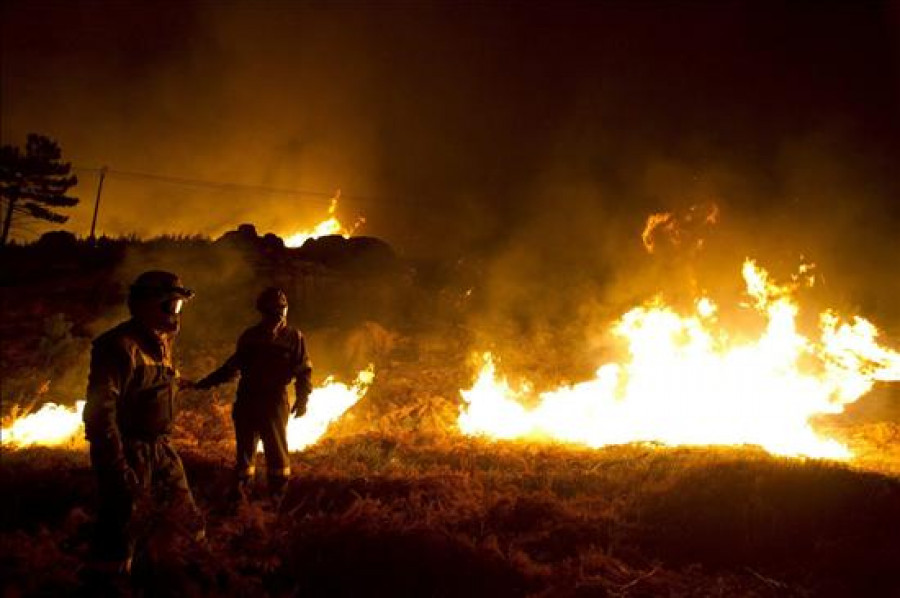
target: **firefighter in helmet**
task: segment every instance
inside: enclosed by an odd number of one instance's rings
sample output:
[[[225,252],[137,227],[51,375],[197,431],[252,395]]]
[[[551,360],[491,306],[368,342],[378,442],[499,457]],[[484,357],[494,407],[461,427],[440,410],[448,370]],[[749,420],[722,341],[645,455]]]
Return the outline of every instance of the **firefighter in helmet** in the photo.
[[[262,440],[265,455],[269,490],[275,500],[281,499],[291,472],[287,440],[287,423],[290,412],[299,417],[305,414],[308,398],[311,391],[311,366],[304,337],[301,332],[287,323],[288,300],[285,294],[280,288],[268,287],[259,296],[255,305],[261,316],[260,322],[243,332],[238,340],[235,352],[221,367],[196,383],[195,388],[204,390],[232,380],[240,374],[236,397],[232,412],[236,437],[236,462],[235,467],[238,498],[244,498],[247,485],[255,473],[254,459],[258,441]],[[292,408],[289,403],[287,387],[293,381],[297,397]]]
[[[94,549],[98,562],[115,565],[123,574],[129,572],[134,545],[132,514],[141,498],[155,498],[154,506],[165,504],[170,517],[197,539],[203,536],[203,521],[193,499],[180,458],[169,438],[172,427],[174,401],[179,385],[179,377],[172,360],[172,345],[180,327],[180,314],[183,306],[193,295],[174,273],[149,270],[138,276],[130,288],[127,302],[131,317],[93,340],[86,403],[83,414],[87,439],[90,443],[90,460],[98,478],[99,504]]]

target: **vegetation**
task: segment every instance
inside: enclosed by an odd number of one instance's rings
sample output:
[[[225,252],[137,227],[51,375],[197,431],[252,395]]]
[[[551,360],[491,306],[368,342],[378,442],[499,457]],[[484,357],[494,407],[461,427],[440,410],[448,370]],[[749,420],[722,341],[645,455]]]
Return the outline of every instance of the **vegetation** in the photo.
[[[900,549],[895,542],[900,526],[900,480],[823,463],[778,460],[749,450],[666,450],[643,446],[625,446],[593,451],[405,435],[371,434],[328,441],[294,457],[295,476],[280,510],[271,509],[260,486],[258,499],[235,514],[229,514],[224,491],[230,479],[225,454],[182,450],[199,503],[208,514],[208,544],[193,544],[159,523],[143,536],[134,572],[124,589],[151,595],[464,596],[779,596],[846,595],[891,596],[900,591],[896,570]],[[6,595],[45,595],[96,591],[85,571],[94,497],[93,479],[83,452],[32,448],[3,455],[4,492],[0,501],[0,572]]]
[[[292,457],[294,476],[279,510],[269,502],[261,476],[252,501],[235,512],[227,499],[233,447],[229,408],[233,390],[182,393],[175,434],[195,495],[208,521],[206,542],[196,543],[179,532],[178,524],[143,506],[137,516],[140,544],[130,579],[97,576],[87,556],[97,495],[84,447],[4,449],[0,461],[0,594],[7,596],[96,595],[197,596],[574,596],[900,596],[900,543],[900,432],[895,411],[846,425],[820,422],[864,456],[853,467],[829,462],[773,458],[754,448],[672,449],[648,445],[613,446],[601,450],[468,439],[454,431],[460,389],[472,380],[465,360],[470,339],[454,318],[456,306],[438,313],[405,308],[437,310],[438,301],[404,301],[430,295],[434,289],[395,284],[404,277],[343,280],[327,265],[284,262],[282,254],[236,253],[204,238],[155,241],[101,240],[94,249],[72,238],[50,238],[31,246],[4,248],[43,268],[16,267],[4,273],[18,297],[2,320],[2,414],[49,400],[71,404],[83,393],[88,339],[121,316],[122,291],[132,272],[150,263],[174,263],[199,293],[188,311],[178,351],[185,376],[205,374],[233,348],[234,334],[254,315],[240,304],[266,280],[285,280],[314,303],[333,297],[307,326],[319,376],[335,371],[346,378],[361,362],[376,361],[376,385],[318,444]],[[75,243],[64,261],[39,257],[50,242]],[[404,319],[392,311],[353,309],[361,296],[367,304],[402,302]],[[882,387],[872,397],[881,405],[896,404],[890,388]]]
[[[77,183],[77,177],[70,176],[71,164],[61,162],[61,151],[56,141],[41,135],[29,134],[24,151],[12,145],[0,145],[0,196],[4,203],[4,217],[0,239],[0,247],[7,242],[14,218],[30,218],[59,224],[67,221],[69,217],[54,210],[77,205],[80,199],[66,195],[67,191]]]

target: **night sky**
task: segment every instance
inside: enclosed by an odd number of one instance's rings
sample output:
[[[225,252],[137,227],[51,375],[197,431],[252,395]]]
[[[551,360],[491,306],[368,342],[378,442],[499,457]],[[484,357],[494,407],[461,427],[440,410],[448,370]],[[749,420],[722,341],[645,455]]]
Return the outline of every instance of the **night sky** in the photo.
[[[858,2],[636,2],[481,3],[357,2],[4,2],[2,41],[2,141],[21,145],[29,131],[57,138],[67,158],[79,167],[81,205],[73,211],[71,230],[87,233],[98,166],[110,167],[99,228],[107,234],[201,233],[215,235],[246,221],[281,234],[316,221],[325,212],[329,192],[342,189],[341,219],[368,218],[363,232],[385,238],[408,255],[455,256],[471,253],[491,254],[503,268],[539,276],[562,265],[596,270],[639,246],[639,232],[646,214],[713,200],[722,206],[721,234],[735,253],[806,253],[849,271],[887,268],[896,261],[895,231],[900,220],[900,3]],[[238,188],[159,180],[127,173],[245,185]],[[268,192],[262,187],[319,192],[307,195]]]

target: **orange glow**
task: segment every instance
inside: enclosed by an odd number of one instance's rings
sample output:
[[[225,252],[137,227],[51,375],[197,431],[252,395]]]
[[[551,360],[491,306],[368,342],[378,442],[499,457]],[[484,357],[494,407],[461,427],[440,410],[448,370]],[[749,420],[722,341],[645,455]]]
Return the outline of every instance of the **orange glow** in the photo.
[[[671,247],[682,247],[690,251],[698,250],[703,247],[704,243],[703,233],[707,227],[714,225],[718,222],[720,213],[718,206],[713,202],[691,206],[682,213],[677,214],[669,213],[654,213],[649,216],[641,235],[642,242],[648,253],[655,253],[660,239],[664,239]]]
[[[642,241],[646,250],[650,253],[653,253],[655,249],[655,241],[654,237],[658,230],[664,230],[671,234],[674,232],[675,228],[674,220],[671,214],[667,213],[657,213],[649,215],[642,235]]]
[[[47,403],[34,413],[18,416],[14,413],[9,418],[9,425],[2,428],[2,434],[0,438],[3,446],[23,447],[36,445],[53,446],[84,444],[84,431],[82,421],[82,412],[86,401],[78,401],[75,407],[68,407],[51,403]]]
[[[310,228],[293,232],[284,237],[284,242],[287,247],[300,247],[308,240],[330,235],[340,235],[346,238],[351,237],[360,226],[365,223],[365,218],[360,217],[349,229],[344,226],[336,216],[336,212],[340,195],[339,189],[336,196],[332,198],[328,211],[328,218],[322,221]]]
[[[374,380],[374,369],[372,365],[360,372],[351,386],[335,381],[329,376],[321,386],[314,389],[310,397],[306,415],[301,418],[292,418],[288,425],[288,441],[291,451],[298,451],[313,444],[323,436],[332,422],[336,421],[353,405],[363,397]],[[74,408],[48,403],[36,412],[18,416],[14,413],[8,419],[8,424],[2,428],[2,446],[16,448],[31,446],[85,446],[82,414],[85,402],[79,400]]]
[[[330,375],[319,388],[314,389],[309,398],[306,414],[300,418],[291,418],[288,423],[287,433],[289,450],[300,451],[318,441],[326,432],[330,424],[338,420],[346,411],[360,400],[374,381],[374,368],[371,364],[368,368],[359,372],[353,384],[349,385],[334,381]]]

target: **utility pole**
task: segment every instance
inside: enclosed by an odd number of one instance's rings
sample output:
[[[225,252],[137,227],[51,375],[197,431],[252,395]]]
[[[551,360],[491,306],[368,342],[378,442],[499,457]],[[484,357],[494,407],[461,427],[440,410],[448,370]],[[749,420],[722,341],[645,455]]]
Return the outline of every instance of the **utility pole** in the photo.
[[[107,171],[107,167],[103,166],[100,170],[100,175],[96,197],[89,239],[90,244],[93,245],[96,243],[96,238],[95,233],[100,201],[103,185]]]

